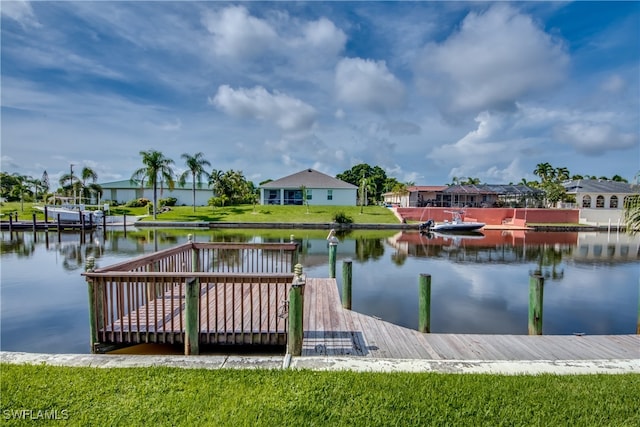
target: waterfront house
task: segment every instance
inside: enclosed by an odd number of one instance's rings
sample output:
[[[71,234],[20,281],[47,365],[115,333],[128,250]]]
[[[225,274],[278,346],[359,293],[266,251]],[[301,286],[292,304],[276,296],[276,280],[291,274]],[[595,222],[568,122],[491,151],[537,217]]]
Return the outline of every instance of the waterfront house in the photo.
[[[357,202],[357,193],[358,187],[338,179],[312,169],[304,170],[264,184],[260,188],[260,203],[264,205],[303,205],[303,187],[308,205],[314,205],[355,206]]]
[[[624,207],[625,199],[629,196],[640,193],[640,186],[623,182],[594,179],[581,179],[563,182],[563,186],[568,194],[574,195],[577,207],[580,211],[580,222],[592,225],[604,225],[608,224],[617,225],[621,223],[624,213]]]
[[[124,180],[99,184],[103,190],[102,199],[114,201],[119,204],[123,204],[133,199],[145,198],[151,201],[153,200],[153,188],[147,185],[142,186],[140,183],[133,182],[129,180]],[[193,204],[192,182],[187,182],[183,188],[176,184],[174,189],[170,190],[165,186],[158,185],[157,190],[158,199],[173,197],[177,199],[176,206],[184,205],[189,206]],[[214,195],[211,189],[204,182],[199,189],[196,183],[196,206],[206,206],[210,198]]]

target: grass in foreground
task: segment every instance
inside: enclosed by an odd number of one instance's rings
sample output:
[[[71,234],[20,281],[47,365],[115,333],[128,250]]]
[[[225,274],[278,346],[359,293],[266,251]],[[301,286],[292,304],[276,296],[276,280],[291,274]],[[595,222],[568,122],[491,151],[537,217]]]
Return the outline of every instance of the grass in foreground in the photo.
[[[267,425],[348,425],[352,426],[465,425],[535,425],[640,426],[640,375],[534,376],[500,376],[486,375],[328,372],[263,370],[187,370],[172,368],[70,368],[41,365],[15,365],[1,364],[2,415],[5,420],[18,424],[25,422],[10,416],[20,409],[64,412],[72,425]]]

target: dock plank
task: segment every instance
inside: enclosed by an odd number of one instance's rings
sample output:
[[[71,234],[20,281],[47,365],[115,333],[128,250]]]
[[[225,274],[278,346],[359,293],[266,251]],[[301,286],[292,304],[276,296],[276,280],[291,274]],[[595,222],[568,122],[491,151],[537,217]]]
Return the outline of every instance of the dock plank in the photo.
[[[383,320],[342,308],[334,279],[322,279],[312,278],[307,280],[307,292],[314,297],[313,303],[305,306],[305,325],[305,335],[322,330],[322,334],[315,333],[313,341],[303,343],[303,356],[326,356],[332,344],[331,331],[340,332],[336,337],[351,336],[353,349],[350,353],[343,342],[342,353],[377,358],[473,360],[551,360],[640,359],[640,335],[586,336],[575,336],[545,335],[541,336],[474,334],[422,334],[415,330],[392,324]],[[332,289],[336,292],[326,292]]]

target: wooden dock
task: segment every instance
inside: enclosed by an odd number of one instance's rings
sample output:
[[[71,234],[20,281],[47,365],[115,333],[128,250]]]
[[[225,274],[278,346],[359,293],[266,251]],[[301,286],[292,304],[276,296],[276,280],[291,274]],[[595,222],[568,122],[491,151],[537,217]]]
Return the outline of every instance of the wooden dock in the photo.
[[[375,358],[449,360],[591,360],[614,359],[640,359],[640,335],[587,335],[583,336],[545,335],[540,336],[518,335],[450,334],[425,334],[346,309],[342,307],[335,279],[308,278],[304,292],[304,332],[302,356],[355,356]]]

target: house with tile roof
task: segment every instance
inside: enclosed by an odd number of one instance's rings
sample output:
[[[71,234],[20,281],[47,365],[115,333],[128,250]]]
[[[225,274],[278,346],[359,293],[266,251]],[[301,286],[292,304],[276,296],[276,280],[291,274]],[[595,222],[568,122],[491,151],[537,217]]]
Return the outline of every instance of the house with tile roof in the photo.
[[[147,185],[143,186],[139,183],[133,182],[129,180],[123,180],[99,184],[103,190],[102,199],[115,201],[119,204],[123,204],[131,200],[142,198],[153,200],[153,188]],[[193,205],[192,182],[187,182],[183,188],[177,185],[172,191],[165,187],[158,186],[158,199],[173,197],[177,199],[176,205],[179,206],[183,205],[188,206]],[[212,189],[208,187],[206,183],[202,183],[201,189],[196,184],[196,206],[206,206],[210,198],[214,196]]]
[[[303,205],[303,186],[306,193],[306,199],[309,205],[355,206],[357,202],[357,193],[358,187],[310,168],[264,184],[260,188],[260,203],[264,205]]]
[[[640,194],[640,186],[623,182],[595,179],[582,179],[578,180],[566,181],[563,185],[567,193],[575,197],[577,208],[580,209],[580,222],[593,225],[603,225],[608,224],[617,225],[622,221],[624,210],[625,199],[630,196]]]

